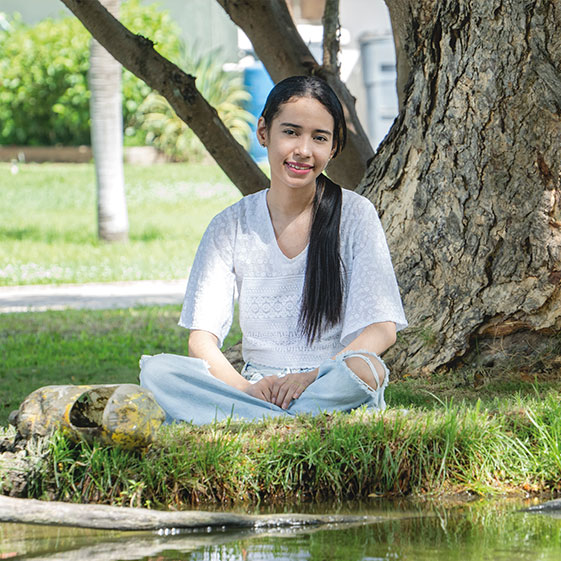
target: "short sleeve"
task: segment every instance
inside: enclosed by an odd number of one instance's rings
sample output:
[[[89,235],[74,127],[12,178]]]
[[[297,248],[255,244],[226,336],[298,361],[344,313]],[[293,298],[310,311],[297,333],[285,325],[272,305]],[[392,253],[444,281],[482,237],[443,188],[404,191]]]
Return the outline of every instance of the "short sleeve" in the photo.
[[[235,239],[236,224],[231,212],[227,209],[212,220],[202,238],[196,254],[188,281],[179,323],[180,326],[190,329],[204,330],[213,333],[218,339],[218,346],[222,346],[224,339],[229,331],[233,318],[235,287],[235,274],[233,268],[233,255]]]
[[[405,328],[407,324],[389,251],[384,232],[376,210],[370,201],[362,199],[359,212],[353,212],[351,236],[349,242],[351,250],[350,264],[346,262],[347,274],[346,299],[341,337],[341,344],[348,345],[367,326],[373,323],[391,321],[395,323],[397,330]]]

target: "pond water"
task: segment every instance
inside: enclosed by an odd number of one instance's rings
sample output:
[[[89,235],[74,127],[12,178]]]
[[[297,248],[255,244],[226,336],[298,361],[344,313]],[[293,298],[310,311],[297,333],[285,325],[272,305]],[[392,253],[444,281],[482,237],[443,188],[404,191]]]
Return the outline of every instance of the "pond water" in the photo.
[[[561,557],[561,519],[546,515],[518,512],[529,503],[509,501],[478,501],[454,504],[449,503],[381,502],[374,500],[367,503],[322,507],[320,511],[330,513],[371,515],[379,517],[376,523],[282,530],[249,531],[231,530],[204,532],[159,533],[139,532],[107,532],[69,528],[13,524],[0,524],[0,559],[28,559],[97,561],[128,560],[162,561],[175,560],[210,561],[372,561],[376,560],[455,561],[489,560],[498,561],[558,561]]]

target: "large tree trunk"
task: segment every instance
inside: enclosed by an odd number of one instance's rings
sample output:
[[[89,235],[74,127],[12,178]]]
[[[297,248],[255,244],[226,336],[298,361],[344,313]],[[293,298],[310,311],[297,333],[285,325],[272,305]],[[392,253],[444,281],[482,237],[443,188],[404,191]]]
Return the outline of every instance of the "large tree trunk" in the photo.
[[[299,33],[290,14],[285,0],[217,0],[235,23],[245,32],[251,41],[257,55],[266,68],[275,83],[291,75],[317,75],[326,80],[337,94],[343,105],[348,127],[348,144],[341,154],[330,163],[327,171],[334,180],[350,189],[354,189],[363,177],[367,164],[374,152],[356,113],[354,98],[339,77],[338,69],[335,65],[322,66],[317,63]],[[334,18],[333,14],[325,23],[329,24]]]
[[[550,331],[561,326],[559,300],[561,273],[561,163],[559,159],[561,96],[561,8],[559,0],[387,0],[396,40],[401,113],[371,164],[359,190],[376,203],[387,233],[411,326],[389,353],[388,360],[403,373],[434,369],[464,355],[479,337],[507,337],[513,333]],[[236,148],[217,116],[196,91],[194,79],[155,53],[149,41],[131,34],[106,13],[96,1],[62,0],[117,59],[167,98],[179,115],[188,123],[237,186],[246,194],[262,186],[261,177],[241,147]],[[251,38],[256,50],[275,80],[294,73],[320,72],[296,32],[283,1],[218,0]]]
[[[410,325],[388,359],[403,373],[434,369],[464,355],[480,337],[499,338],[508,349],[510,334],[558,329],[561,324],[560,288],[561,272],[561,61],[561,3],[557,0],[387,0],[397,41],[403,108],[358,190],[375,202],[387,234]]]
[[[124,241],[128,239],[128,219],[124,183],[123,158],[123,140],[122,97],[121,93],[122,71],[121,66],[93,37],[90,46],[90,65],[88,76],[90,91],[91,138],[97,181],[97,201],[98,235],[102,241]],[[104,5],[117,18],[120,0],[102,0]]]

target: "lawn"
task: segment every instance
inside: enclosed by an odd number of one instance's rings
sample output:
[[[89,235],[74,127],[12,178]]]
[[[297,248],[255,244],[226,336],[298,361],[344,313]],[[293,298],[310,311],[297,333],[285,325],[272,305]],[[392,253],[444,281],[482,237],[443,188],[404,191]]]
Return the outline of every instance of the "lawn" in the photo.
[[[10,164],[0,163],[0,175],[4,178],[0,190],[3,202],[0,208],[0,285],[49,284],[103,281],[186,278],[202,233],[213,216],[240,198],[240,194],[216,164],[164,164],[148,166],[125,166],[126,192],[130,226],[130,242],[123,244],[108,244],[97,241],[95,177],[93,164],[20,164],[18,173],[12,174]]]
[[[39,387],[55,384],[83,384],[138,383],[138,361],[142,354],[172,353],[187,354],[187,331],[177,325],[180,311],[180,306],[165,306],[115,310],[76,310],[4,314],[0,317],[0,426],[6,425],[9,413],[18,407],[26,396]],[[235,320],[231,332],[225,343],[226,348],[240,340],[239,325]]]
[[[82,445],[75,447],[58,435],[44,445],[39,468],[31,470],[26,492],[30,496],[139,505],[180,506],[200,501],[223,502],[338,497],[362,497],[374,494],[453,492],[558,492],[561,463],[558,357],[561,353],[561,336],[552,336],[537,356],[514,356],[504,363],[483,367],[476,362],[416,378],[392,379],[385,396],[390,408],[382,417],[358,411],[348,416],[340,415],[256,423],[228,423],[199,428],[187,424],[162,430],[148,454]],[[9,165],[0,164],[0,173],[9,179],[2,185],[3,204],[0,210],[0,285],[147,279],[185,278],[204,229],[214,214],[241,197],[217,166],[180,164],[125,168],[131,229],[129,244],[106,244],[96,241],[94,170],[92,165],[24,165],[12,176]],[[0,315],[0,427],[5,426],[9,415],[31,391],[49,384],[137,383],[139,356],[164,352],[186,354],[187,332],[178,326],[179,305],[102,311],[76,310]],[[241,335],[236,320],[224,347],[236,343]]]
[[[240,198],[240,194],[216,164],[167,164],[147,166],[125,166],[126,189],[130,226],[130,242],[109,244],[97,241],[95,175],[93,164],[22,164],[14,174],[10,164],[0,163],[0,174],[5,178],[0,189],[3,203],[0,207],[0,285],[48,284],[154,279],[186,279],[202,233],[213,216]],[[5,424],[9,413],[34,389],[48,384],[80,384],[137,382],[139,355],[166,352],[186,354],[187,331],[177,326],[179,307],[166,307],[87,312],[72,311],[0,315],[0,425]],[[239,337],[237,323],[230,341],[236,342]]]
[[[462,369],[414,379],[392,380],[385,395],[389,406],[382,415],[360,410],[348,414],[271,420],[261,423],[223,422],[202,427],[180,424],[160,429],[150,449],[129,451],[85,444],[74,445],[60,435],[38,442],[30,440],[22,453],[27,467],[27,485],[18,491],[24,496],[72,501],[180,508],[203,503],[287,502],[326,499],[363,498],[375,495],[461,493],[558,493],[561,468],[561,407],[558,400],[559,382],[526,381],[511,370],[509,383],[490,380],[475,388],[471,371]],[[161,352],[186,353],[186,331],[176,325],[179,306],[103,311],[62,311],[4,314],[0,326],[0,403],[0,443],[12,441],[14,432],[4,429],[9,412],[30,392],[43,385],[137,382],[139,356]],[[9,493],[21,469],[20,463],[10,472],[9,453],[0,476],[0,492]],[[235,342],[240,332],[235,328],[225,345]]]
[[[114,310],[77,310],[0,314],[0,426],[5,425],[9,414],[31,392],[44,385],[65,384],[138,383],[138,360],[142,354],[154,354],[163,352],[187,354],[187,331],[177,325],[181,306],[161,306]],[[561,391],[561,383],[555,372],[547,372],[534,359],[519,357],[514,364],[497,366],[487,369],[483,383],[476,382],[476,375],[482,371],[469,366],[413,378],[397,379],[393,374],[386,395],[389,406],[396,408],[431,410],[446,409],[450,403],[464,403],[473,408],[479,403],[492,410],[500,406],[524,408],[524,402],[544,399],[549,393]],[[549,365],[561,352],[561,335],[547,351],[542,351],[542,362]],[[224,349],[234,344],[242,337],[236,317],[229,335],[225,341]]]

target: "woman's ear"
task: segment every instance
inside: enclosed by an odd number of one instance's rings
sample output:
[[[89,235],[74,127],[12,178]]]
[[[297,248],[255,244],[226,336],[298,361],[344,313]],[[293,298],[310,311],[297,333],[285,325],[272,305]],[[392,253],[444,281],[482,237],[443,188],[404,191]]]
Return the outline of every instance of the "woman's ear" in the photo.
[[[257,124],[256,133],[257,138],[261,146],[265,147],[267,144],[268,133],[266,124],[264,118],[260,117]]]

